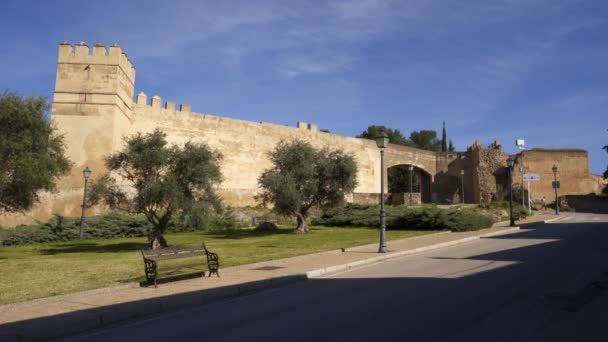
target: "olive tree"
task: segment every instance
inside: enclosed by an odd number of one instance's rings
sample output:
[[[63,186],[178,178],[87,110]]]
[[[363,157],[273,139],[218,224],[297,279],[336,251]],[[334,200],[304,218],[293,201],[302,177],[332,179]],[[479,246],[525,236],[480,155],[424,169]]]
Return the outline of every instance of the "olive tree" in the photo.
[[[111,208],[144,215],[153,227],[148,239],[152,249],[167,247],[167,242],[163,236],[169,225],[174,214],[178,212],[188,213],[196,209],[199,203],[210,203],[218,208],[220,204],[214,189],[221,180],[221,174],[219,163],[222,157],[220,153],[212,150],[205,144],[188,142],[182,147],[174,145],[169,146],[166,140],[166,134],[157,129],[153,133],[143,134],[139,133],[125,139],[126,148],[107,157],[106,164],[107,169],[120,177],[117,178],[108,174],[92,185],[89,200],[92,204],[102,201]],[[125,181],[127,186],[119,186],[119,180]]]
[[[71,162],[64,156],[65,148],[62,136],[57,134],[53,126],[44,118],[50,107],[45,98],[41,97],[22,97],[14,93],[0,94],[0,212],[16,212],[30,209],[39,199],[38,195],[41,190],[52,191],[56,188],[55,181],[57,177],[67,174],[71,168]]]
[[[258,181],[261,191],[257,198],[264,204],[273,204],[273,210],[279,214],[297,217],[297,231],[303,233],[310,231],[306,222],[309,211],[313,206],[318,206],[324,209],[334,207],[342,203],[346,194],[352,192],[357,184],[356,180],[357,166],[353,157],[339,150],[333,151],[326,149],[316,149],[307,142],[299,141],[294,141],[290,143],[281,142],[268,154],[273,166],[263,172]]]

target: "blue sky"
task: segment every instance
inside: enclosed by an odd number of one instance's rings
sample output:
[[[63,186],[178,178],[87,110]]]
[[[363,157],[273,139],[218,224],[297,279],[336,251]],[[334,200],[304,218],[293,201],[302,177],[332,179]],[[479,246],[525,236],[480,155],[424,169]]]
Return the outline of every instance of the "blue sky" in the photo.
[[[372,124],[382,124],[406,132],[423,129],[440,130],[443,119],[458,151],[463,150],[478,138],[485,146],[498,138],[507,152],[515,152],[514,139],[524,137],[528,148],[581,147],[589,151],[591,171],[600,175],[606,168],[608,155],[601,149],[608,141],[608,1],[537,1],[533,0],[469,1],[411,1],[369,0],[341,1],[21,1],[3,0],[0,4],[0,91],[13,90],[25,95],[42,95],[52,99],[59,41],[120,44],[137,67],[136,91],[191,105],[193,111],[249,120],[295,125],[296,121],[315,122],[337,134],[356,135]]]

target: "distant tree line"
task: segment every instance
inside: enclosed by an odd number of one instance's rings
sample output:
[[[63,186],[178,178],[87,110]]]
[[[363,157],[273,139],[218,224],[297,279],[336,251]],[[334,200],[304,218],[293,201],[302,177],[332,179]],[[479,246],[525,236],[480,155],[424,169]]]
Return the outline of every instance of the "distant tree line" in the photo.
[[[391,143],[399,145],[408,146],[438,152],[454,152],[455,148],[451,138],[448,142],[445,124],[444,120],[443,125],[442,138],[438,139],[436,130],[426,130],[412,131],[407,139],[400,130],[391,128],[381,125],[370,125],[367,129],[357,136],[357,138],[371,139],[374,140],[381,132],[385,132],[388,136]]]

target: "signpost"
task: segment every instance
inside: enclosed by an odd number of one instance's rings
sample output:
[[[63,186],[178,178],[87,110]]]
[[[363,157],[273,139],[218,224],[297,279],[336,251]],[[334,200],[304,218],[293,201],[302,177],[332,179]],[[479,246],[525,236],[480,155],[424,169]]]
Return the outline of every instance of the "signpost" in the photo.
[[[524,182],[525,181],[529,181],[527,182],[534,181],[540,181],[540,176],[539,174],[527,173],[523,175]]]
[[[531,173],[527,173],[523,175],[523,180],[526,181],[527,181],[528,193],[528,211],[531,212],[531,197],[530,186],[530,182],[535,181],[540,181],[540,175],[538,174]]]

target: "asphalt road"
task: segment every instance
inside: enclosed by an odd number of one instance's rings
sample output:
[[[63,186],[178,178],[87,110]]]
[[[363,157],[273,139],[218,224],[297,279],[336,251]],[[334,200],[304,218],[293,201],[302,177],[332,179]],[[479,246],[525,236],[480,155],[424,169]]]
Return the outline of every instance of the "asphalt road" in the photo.
[[[572,214],[566,220],[539,226],[518,233],[487,238],[456,246],[389,260],[377,264],[252,295],[184,311],[126,323],[66,339],[66,341],[240,341],[398,341],[608,341],[608,215],[590,214]]]

